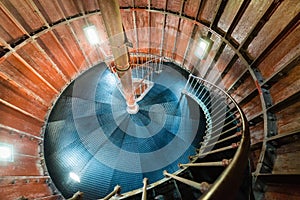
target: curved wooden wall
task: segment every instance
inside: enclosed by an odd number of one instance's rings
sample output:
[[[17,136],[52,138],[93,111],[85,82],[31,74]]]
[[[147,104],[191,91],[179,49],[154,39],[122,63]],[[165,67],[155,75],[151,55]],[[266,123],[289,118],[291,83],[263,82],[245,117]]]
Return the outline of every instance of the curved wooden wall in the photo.
[[[133,44],[133,50],[164,56],[174,61],[182,67],[223,87],[234,97],[244,110],[251,126],[252,157],[253,175],[256,181],[255,190],[266,199],[285,199],[288,194],[298,199],[300,195],[296,187],[287,186],[299,183],[299,161],[295,161],[299,156],[300,105],[298,100],[300,88],[300,2],[292,0],[261,1],[189,0],[120,0],[121,13],[128,38]],[[56,191],[51,186],[51,179],[46,173],[41,151],[43,140],[43,126],[52,105],[65,87],[85,70],[111,56],[110,48],[107,42],[97,47],[89,45],[82,28],[88,24],[95,24],[103,41],[107,39],[97,0],[82,1],[2,0],[0,5],[0,141],[15,145],[15,161],[11,163],[0,163],[0,199],[15,199],[21,196],[32,198],[51,199],[60,198]],[[200,60],[194,55],[195,47],[200,36],[210,37],[215,42],[206,60]]]

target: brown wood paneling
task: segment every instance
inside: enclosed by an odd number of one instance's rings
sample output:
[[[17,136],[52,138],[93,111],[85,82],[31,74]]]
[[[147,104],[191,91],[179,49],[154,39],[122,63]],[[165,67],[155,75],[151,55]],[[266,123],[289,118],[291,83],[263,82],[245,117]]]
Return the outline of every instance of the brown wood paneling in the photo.
[[[149,45],[149,36],[150,32],[148,28],[150,26],[149,23],[149,12],[145,11],[140,11],[136,12],[136,23],[137,27],[138,41],[138,47],[141,49],[147,49]]]
[[[164,39],[163,52],[166,57],[172,57],[172,51],[174,47],[174,43],[176,38],[176,34],[179,21],[179,18],[175,16],[169,15],[167,15],[165,30]]]
[[[206,59],[204,59],[205,62],[201,65],[201,69],[200,71],[203,76],[206,74],[207,77],[206,77],[209,81],[214,82],[214,80],[220,76],[219,71],[214,69],[215,68],[211,68],[211,65],[214,65],[215,63],[214,59],[222,43],[221,39],[215,35],[213,35],[212,34],[211,39],[214,42],[212,47]]]
[[[243,16],[241,18],[238,24],[234,30],[232,34],[233,38],[239,42],[240,43],[242,43],[246,38],[250,32],[255,26],[268,8],[268,7],[271,3],[271,1],[251,1]]]
[[[227,45],[226,46],[223,51],[221,55],[216,63],[215,68],[219,70],[218,71],[222,73],[226,67],[227,66],[234,55],[235,53],[231,47]]]
[[[4,179],[0,179],[0,199],[6,199],[8,200],[17,199],[24,195],[25,198],[34,199],[39,199],[45,197],[46,197],[52,194],[52,192],[48,185],[47,181],[48,180],[44,178],[36,179],[24,178],[22,179],[17,179],[9,184],[1,184],[1,182],[6,182],[2,180]]]
[[[184,14],[190,17],[196,18],[198,7],[200,6],[200,2],[203,0],[186,0],[183,11]]]
[[[187,20],[183,20],[183,18],[180,23],[180,25],[178,33],[177,41],[176,45],[176,49],[175,54],[176,52],[175,59],[176,61],[181,62],[185,54],[186,49],[190,39],[194,25],[193,23]]]
[[[84,19],[80,19],[70,23],[70,25],[72,28],[77,38],[80,42],[80,44],[81,48],[82,48],[91,64],[96,63],[98,62],[99,58],[98,54],[95,48],[96,47],[91,46],[87,40],[83,31],[83,28],[88,25]]]
[[[57,71],[56,67],[52,65],[50,61],[39,51],[36,43],[29,43],[17,50],[17,53],[34,69],[57,90],[59,91],[66,83],[59,72]]]
[[[300,195],[299,186],[297,185],[270,185],[268,186],[263,198],[265,200],[300,200]]]
[[[242,106],[242,110],[243,110],[248,120],[248,121],[254,117],[255,116],[262,111],[262,108],[260,98],[261,97],[257,96],[255,97],[250,101],[246,104]]]
[[[81,52],[80,48],[77,43],[71,32],[68,25],[61,25],[54,29],[53,31],[59,41],[62,45],[64,49],[68,54],[68,55],[73,62],[75,64],[77,69],[84,69],[88,66],[82,52]]]
[[[239,86],[231,95],[238,103],[242,100],[256,88],[255,82],[251,76],[248,76]]]
[[[21,1],[17,0],[3,0],[2,2],[10,12],[18,21],[24,28],[28,33],[30,33],[37,30],[41,27],[45,25],[28,0]]]
[[[133,5],[132,4],[132,0],[119,0],[120,7],[132,7]]]
[[[61,46],[60,45],[56,40],[53,35],[49,32],[40,36],[37,40],[39,44],[63,73],[68,79],[72,78],[76,75],[76,71],[75,67],[70,59],[65,53]]]
[[[86,0],[82,1],[82,2],[84,6],[84,10],[87,12],[98,10],[100,10],[99,6],[98,5],[98,0]]]
[[[300,162],[299,158],[300,154],[300,141],[299,139],[297,140],[296,138],[295,142],[280,146],[276,151],[277,155],[274,163],[273,172],[271,173],[278,174],[282,174],[289,173],[296,174],[300,174]]]
[[[293,57],[300,54],[300,26],[299,26],[284,39],[262,62],[258,67],[262,73],[263,77],[268,78],[275,73],[283,66]]]
[[[292,105],[287,107],[283,110],[282,110],[277,113],[276,113],[278,132],[279,134],[283,134],[295,131],[299,131],[300,129],[300,101],[298,101],[298,102]]]
[[[202,12],[199,17],[199,20],[203,20],[208,22],[212,22],[217,12],[219,5],[221,2],[221,0],[208,0],[210,1],[205,1],[205,4]]]
[[[150,41],[151,52],[155,54],[159,55],[161,42],[162,42],[162,36],[163,22],[164,15],[159,13],[150,13],[151,16],[149,17],[151,18],[150,25],[151,29],[150,32],[151,36]]]
[[[237,79],[237,78],[241,76],[242,72],[244,72],[245,71],[247,67],[242,62],[239,58],[224,77],[222,81],[224,83],[225,87],[226,88],[230,87]]]
[[[277,103],[298,92],[300,92],[300,65],[298,65],[298,66],[294,68],[286,75],[276,83],[270,88],[270,93],[272,97],[273,103]]]
[[[40,163],[40,159],[38,158],[31,157],[19,155],[14,154],[14,161],[9,163],[6,163],[6,165],[0,165],[0,176],[36,176],[41,175],[42,171],[42,170],[39,163]]]
[[[39,136],[40,134],[41,126],[42,128],[43,123],[33,118],[19,112],[5,105],[0,102],[0,124],[6,125],[21,131],[27,132],[33,135]]]
[[[159,9],[163,9],[164,11],[166,4],[166,0],[151,0],[151,7],[153,7]]]
[[[53,99],[56,93],[43,81],[34,73],[22,62],[15,56],[12,53],[5,61],[1,63],[0,67],[1,71],[7,75],[13,80],[27,88],[33,92],[41,98],[50,103]]]
[[[78,5],[79,4],[74,1],[61,1],[59,0],[58,3],[66,18],[77,15],[79,12],[80,14],[80,9]]]
[[[57,4],[57,0],[52,1],[44,0],[33,0],[36,5],[39,9],[42,14],[49,24],[51,24],[60,20],[64,18],[64,16],[62,12],[58,3]]]
[[[222,29],[223,31],[227,32],[232,22],[240,7],[243,1],[228,1],[228,2],[220,19],[218,25],[218,27]]]
[[[24,135],[20,135],[19,133],[2,128],[0,128],[0,141],[5,143],[12,144],[14,147],[14,153],[19,154],[29,155],[34,156],[38,156],[39,150],[39,140],[30,138],[30,137]]]
[[[9,44],[22,37],[24,34],[17,26],[9,17],[3,10],[1,6],[0,8],[0,17],[1,21],[0,32],[0,36],[5,42],[9,43]]]
[[[168,11],[173,11],[171,12],[179,13],[181,9],[181,5],[183,0],[171,0],[173,1],[168,1],[167,8]]]
[[[195,54],[197,47],[199,43],[199,38],[208,34],[208,30],[205,26],[201,25],[197,25],[197,30],[195,34],[194,39],[191,43],[189,49],[190,47],[190,50],[187,55],[185,61],[185,62],[192,63],[197,63],[199,60],[199,58],[195,56]],[[205,65],[206,60],[202,60],[202,62],[195,68],[199,71],[201,71],[204,63]]]
[[[300,2],[298,1],[283,1],[281,5],[279,7],[271,17],[262,29],[254,39],[251,43],[248,48],[248,50],[252,57],[256,57],[268,46],[282,30],[292,19],[294,17],[299,13],[300,7]]]
[[[36,99],[32,99],[32,97],[25,93],[24,92],[23,90],[19,90],[19,88],[14,85],[10,84],[7,80],[0,77],[0,88],[1,86],[0,98],[5,101],[27,112],[40,119],[40,120],[44,120],[44,118],[48,109],[48,107],[42,104],[38,101]]]
[[[134,3],[135,3],[135,7],[148,7],[148,0],[135,0]]]
[[[260,123],[255,124],[255,126],[251,126],[250,129],[251,144],[253,144],[263,141],[264,137],[264,123],[262,122],[258,122]]]
[[[98,47],[94,47],[99,49],[100,50],[101,58],[104,60],[108,56],[112,56],[112,54],[108,39],[108,35],[107,35],[105,26],[102,17],[98,15],[93,15],[88,17],[88,21],[96,26],[100,40],[101,41]],[[99,60],[99,57],[98,58]]]

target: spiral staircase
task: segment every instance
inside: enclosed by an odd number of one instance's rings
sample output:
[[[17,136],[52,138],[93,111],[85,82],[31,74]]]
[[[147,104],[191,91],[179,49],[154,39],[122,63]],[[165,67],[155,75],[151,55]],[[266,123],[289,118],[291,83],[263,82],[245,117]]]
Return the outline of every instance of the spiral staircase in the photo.
[[[62,196],[68,198],[78,191],[84,192],[84,199],[108,199],[113,196],[120,199],[219,199],[225,196],[229,199],[244,199],[250,197],[248,160],[249,144],[249,134],[247,125],[244,115],[232,98],[220,88],[200,78],[195,76],[171,63],[161,59],[151,59],[154,55],[145,55],[149,61],[136,65],[133,74],[133,80],[139,80],[138,73],[150,79],[142,82],[152,85],[145,95],[137,94],[139,109],[137,114],[129,114],[126,110],[126,102],[118,87],[118,80],[104,63],[99,64],[86,72],[68,86],[58,99],[49,116],[45,132],[44,149],[46,165],[53,182],[52,186],[55,191],[60,191]],[[68,176],[70,172],[75,173],[81,180],[74,181]],[[150,74],[142,71],[145,66],[152,69]],[[121,191],[115,188],[121,185]]]

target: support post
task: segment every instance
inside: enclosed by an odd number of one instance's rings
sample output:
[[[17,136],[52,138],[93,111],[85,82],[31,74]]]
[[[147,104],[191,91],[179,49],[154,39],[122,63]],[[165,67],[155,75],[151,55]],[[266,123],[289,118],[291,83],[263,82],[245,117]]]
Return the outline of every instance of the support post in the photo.
[[[66,200],[82,200],[83,198],[83,192],[78,191],[70,198]]]
[[[142,200],[147,200],[147,192],[148,178],[144,178],[143,181],[143,187]]]
[[[163,174],[168,177],[170,177],[183,183],[195,188],[199,190],[203,193],[207,191],[210,187],[211,184],[209,184],[206,182],[198,183],[194,181],[184,178],[168,173],[165,169],[163,173]]]
[[[108,35],[111,48],[117,73],[120,79],[122,85],[122,89],[126,100],[127,106],[127,110],[130,114],[134,114],[138,112],[139,108],[134,98],[132,80],[132,75],[129,56],[128,51],[126,44],[126,38],[123,29],[122,21],[120,11],[119,0],[98,0],[102,16],[106,29]]]
[[[200,149],[201,152],[202,150],[202,152],[194,156],[189,156],[190,159],[199,158],[207,155],[216,153],[224,151],[231,149],[235,149],[238,148],[239,144],[240,146],[240,142],[236,143],[232,143],[231,145],[217,149],[211,151],[205,152],[204,152],[206,147],[203,148],[205,149]]]
[[[118,185],[116,185],[113,191],[101,200],[108,200],[116,194],[120,193],[121,189],[122,188]]]
[[[229,165],[232,159],[224,159],[221,161],[212,162],[196,163],[191,163],[183,164],[179,164],[177,165],[181,168],[186,167],[205,167],[210,166],[208,167],[215,166],[223,166],[225,167]]]

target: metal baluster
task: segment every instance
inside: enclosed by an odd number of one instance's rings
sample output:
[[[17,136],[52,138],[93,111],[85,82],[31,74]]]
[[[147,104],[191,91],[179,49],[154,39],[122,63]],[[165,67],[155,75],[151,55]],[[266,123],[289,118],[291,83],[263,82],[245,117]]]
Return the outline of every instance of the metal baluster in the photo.
[[[184,88],[184,91],[187,91],[187,87],[190,80],[192,76],[191,74],[190,74]]]

